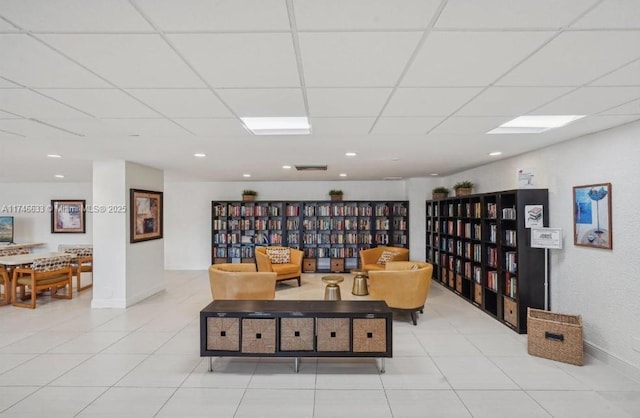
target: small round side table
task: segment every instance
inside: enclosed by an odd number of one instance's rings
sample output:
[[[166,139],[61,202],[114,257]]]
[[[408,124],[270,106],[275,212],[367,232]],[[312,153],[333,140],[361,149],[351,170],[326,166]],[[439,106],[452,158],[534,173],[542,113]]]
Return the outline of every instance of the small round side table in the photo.
[[[323,276],[321,279],[326,285],[324,296],[324,300],[341,300],[341,295],[340,290],[339,283],[343,282],[344,277],[337,275],[329,275],[327,276]]]
[[[364,296],[369,294],[368,289],[367,281],[368,275],[368,271],[359,269],[354,269],[350,271],[354,276],[352,291],[352,294],[356,296]]]

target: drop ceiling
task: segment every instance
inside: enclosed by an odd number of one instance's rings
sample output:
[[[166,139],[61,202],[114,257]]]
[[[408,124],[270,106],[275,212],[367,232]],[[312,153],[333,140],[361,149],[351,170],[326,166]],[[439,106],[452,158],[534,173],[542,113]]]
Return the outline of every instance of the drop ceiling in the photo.
[[[640,1],[634,0],[322,0],[1,0],[0,9],[0,182],[29,181],[91,181],[93,160],[123,159],[161,169],[169,181],[247,181],[243,174],[251,173],[251,180],[373,180],[446,175],[495,161],[488,153],[501,150],[503,159],[640,119]],[[487,131],[522,114],[586,114],[584,118],[565,127],[534,135],[486,135]],[[243,129],[239,117],[309,116],[313,134],[301,136],[253,136]],[[328,171],[299,172],[282,165],[325,165]],[[49,159],[46,154],[60,154],[63,158]],[[194,158],[193,153],[206,153],[206,158]],[[357,152],[357,157],[346,157],[345,152]]]

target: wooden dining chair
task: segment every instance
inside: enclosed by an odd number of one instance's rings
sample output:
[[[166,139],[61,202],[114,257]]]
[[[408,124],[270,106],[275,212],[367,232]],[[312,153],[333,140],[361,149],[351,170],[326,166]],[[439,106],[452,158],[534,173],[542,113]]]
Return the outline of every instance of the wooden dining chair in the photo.
[[[36,307],[36,298],[39,291],[50,289],[52,298],[57,298],[72,299],[72,279],[73,271],[71,265],[71,256],[63,255],[59,256],[38,258],[34,259],[30,267],[19,267],[13,270],[13,275],[11,287],[11,298],[14,306],[25,307],[33,309]],[[67,288],[65,294],[58,294],[59,288]],[[22,301],[27,299],[30,295],[30,303],[23,303]],[[19,301],[16,294],[19,288],[20,294]],[[29,295],[27,295],[25,287],[29,289]]]
[[[0,306],[6,305],[10,303],[10,295],[11,281],[8,272],[4,266],[0,266],[0,285],[2,286],[2,290],[0,293]]]

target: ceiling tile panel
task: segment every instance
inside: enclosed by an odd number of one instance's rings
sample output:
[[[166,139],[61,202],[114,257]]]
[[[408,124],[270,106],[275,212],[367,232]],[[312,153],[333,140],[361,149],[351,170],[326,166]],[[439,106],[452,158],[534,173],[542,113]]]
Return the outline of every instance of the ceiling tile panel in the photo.
[[[345,134],[364,135],[368,134],[375,120],[375,117],[343,118],[332,118],[314,117],[310,120],[312,127],[312,131],[314,135],[331,135],[336,134],[341,135]]]
[[[126,129],[120,128],[100,119],[92,118],[84,118],[82,119],[42,119],[44,122],[49,123],[67,130],[84,135],[89,142],[93,143],[97,140],[101,140],[107,138],[111,140],[117,137],[126,136],[130,133]]]
[[[450,117],[430,132],[431,135],[444,134],[469,135],[481,135],[498,126],[507,121],[509,118],[501,117]]]
[[[156,119],[152,118],[136,119],[110,119],[106,118],[101,120],[116,129],[127,132],[127,135],[132,137],[134,141],[136,136],[145,137],[171,137],[174,141],[177,136],[191,136],[191,134],[183,129],[179,126],[166,119]]]
[[[2,34],[0,38],[0,51],[2,51],[2,59],[0,59],[0,75],[23,85],[36,88],[53,87],[101,87],[108,86],[105,82],[80,66],[64,57],[31,37],[23,34]]]
[[[409,135],[414,134],[425,134],[441,121],[443,119],[439,117],[383,117],[378,120],[371,133],[374,134],[387,134],[392,135],[401,134],[405,134]]]
[[[604,28],[631,29],[640,29],[640,2],[637,0],[604,0],[572,26],[576,28],[595,28],[600,29]]]
[[[220,96],[233,110],[240,117],[256,117],[279,116],[307,116],[302,95],[301,89],[220,89],[216,91]]]
[[[289,22],[285,0],[219,0],[215,1],[207,0],[135,0],[143,12],[163,31],[232,31],[281,30],[289,30]]]
[[[591,115],[636,99],[640,98],[640,87],[584,87],[566,95],[542,107],[535,110],[532,114],[553,114],[580,115]]]
[[[138,90],[129,90],[130,93],[154,109],[166,116],[172,118],[186,118],[193,117],[197,118],[218,117],[231,117],[232,115],[219,99],[209,89],[142,89]]]
[[[391,29],[424,29],[429,24],[441,0],[325,0],[321,1],[313,0],[294,0],[294,8],[298,30],[350,30],[357,29],[362,30]]]
[[[225,141],[224,136],[237,136],[248,137],[253,136],[243,128],[241,122],[237,119],[226,118],[214,119],[210,118],[206,119],[175,119],[175,121],[198,136],[208,137],[212,137],[217,140]]]
[[[6,131],[23,136],[26,138],[43,138],[47,139],[62,138],[79,138],[79,136],[63,130],[52,127],[55,126],[66,129],[56,122],[52,122],[51,126],[31,120],[25,119],[2,119],[0,122],[0,130]]]
[[[635,62],[628,64],[613,72],[591,83],[593,85],[620,86],[640,86],[640,60],[636,60]]]
[[[401,33],[387,32],[381,33],[367,32],[365,33],[303,33],[299,34],[304,72],[306,85],[312,87],[357,87],[394,86],[398,80],[421,36],[421,32],[411,32]]]
[[[640,99],[638,99],[614,108],[606,110],[603,114],[606,115],[640,115]]]
[[[52,118],[67,118],[88,117],[88,116],[60,103],[29,90],[23,89],[2,89],[0,96],[0,110],[2,110],[16,114],[26,118],[35,118],[39,119]]]
[[[553,34],[549,32],[432,32],[422,46],[402,82],[401,86],[484,86],[493,82],[545,42]]]
[[[3,0],[0,4],[0,14],[25,30],[34,31],[96,32],[137,31],[148,31],[153,29],[127,0],[57,0],[53,1],[41,0]]]
[[[447,116],[463,105],[482,90],[479,88],[399,88],[395,92],[384,111],[383,116]]]
[[[159,117],[160,115],[137,101],[121,91],[116,89],[43,89],[38,91],[45,95],[100,118],[127,118],[150,117]]]
[[[514,28],[548,28],[552,29],[561,28],[569,24],[578,16],[586,11],[597,0],[536,0],[532,1],[494,0],[471,1],[467,0],[449,0],[434,27],[439,28],[505,29]]]
[[[498,82],[499,85],[550,86],[577,86],[585,84],[606,73],[616,69],[640,57],[640,31],[586,31],[584,32],[564,32]]]
[[[307,92],[310,110],[310,116],[315,117],[352,117],[375,116],[379,115],[385,102],[392,90],[384,88],[344,88],[340,89],[336,88],[310,88]]]
[[[44,40],[117,86],[125,88],[135,88],[156,87],[175,88],[204,87],[203,83],[166,43],[157,35],[40,35]]]
[[[513,116],[522,115],[560,96],[569,92],[572,88],[566,87],[490,87],[484,91],[456,113],[456,116]]]
[[[261,34],[215,34],[193,35],[170,35],[169,39],[212,87],[240,87],[249,88],[272,87],[299,87],[300,84],[291,34],[269,33]]]

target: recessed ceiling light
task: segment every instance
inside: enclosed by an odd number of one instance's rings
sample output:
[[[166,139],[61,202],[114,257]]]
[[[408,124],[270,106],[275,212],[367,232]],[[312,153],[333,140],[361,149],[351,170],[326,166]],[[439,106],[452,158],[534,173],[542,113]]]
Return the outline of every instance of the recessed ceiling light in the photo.
[[[528,115],[526,116],[521,116],[507,122],[488,132],[488,134],[512,134],[535,133],[540,133],[552,129],[564,126],[576,120],[583,118],[586,115]]]
[[[201,158],[206,157],[206,154],[204,153],[195,153],[194,156],[195,157]]]
[[[340,173],[339,176],[341,177],[345,177],[348,175],[345,173]]]
[[[251,174],[243,174],[243,177],[251,177]]]
[[[502,152],[498,151],[494,152],[489,153],[489,156],[497,156],[502,155]]]
[[[349,157],[353,157],[357,156],[357,153],[353,152],[347,152],[346,151],[345,156]]]
[[[248,117],[244,118],[240,118],[245,128],[255,135],[299,135],[310,134],[311,128],[307,117]]]
[[[436,173],[432,173],[429,175],[433,176],[437,176],[440,174]]]
[[[58,178],[64,178],[65,176],[61,174],[56,174],[55,177]]]
[[[55,154],[48,154],[47,157],[52,158],[61,158],[61,155]]]
[[[283,165],[282,168],[285,169],[290,169],[293,167],[289,165]]]

